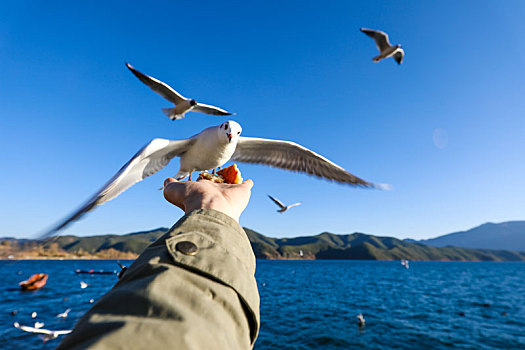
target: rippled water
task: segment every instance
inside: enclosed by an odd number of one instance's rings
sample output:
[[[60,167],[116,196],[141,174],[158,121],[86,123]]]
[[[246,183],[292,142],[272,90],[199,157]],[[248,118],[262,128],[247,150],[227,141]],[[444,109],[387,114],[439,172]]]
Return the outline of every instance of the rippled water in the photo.
[[[495,349],[525,349],[525,263],[467,263],[445,262],[411,262],[408,271],[398,262],[358,261],[258,261],[256,274],[261,296],[261,331],[254,349],[343,349],[354,348],[377,349]],[[44,345],[39,338],[11,327],[14,321],[31,326],[36,321],[45,322],[45,329],[69,329],[91,305],[88,300],[100,298],[116,281],[116,275],[75,275],[74,269],[91,269],[118,270],[115,261],[0,261],[0,274],[2,278],[0,324],[0,349],[53,349],[59,341],[53,340]],[[17,290],[17,283],[37,272],[46,272],[50,274],[46,287],[39,291],[22,293]],[[356,316],[360,312],[366,319],[366,327],[358,328]],[[57,319],[56,315],[68,308],[73,309],[66,320]],[[80,289],[81,279],[90,285],[85,289]],[[35,319],[30,318],[33,310],[39,314]],[[13,309],[19,312],[15,315],[10,315]]]

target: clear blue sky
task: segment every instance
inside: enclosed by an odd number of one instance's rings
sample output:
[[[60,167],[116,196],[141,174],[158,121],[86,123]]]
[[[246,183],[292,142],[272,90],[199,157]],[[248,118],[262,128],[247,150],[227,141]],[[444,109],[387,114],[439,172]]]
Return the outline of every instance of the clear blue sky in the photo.
[[[291,140],[315,150],[365,180],[393,184],[393,191],[364,190],[263,166],[240,165],[244,177],[255,180],[252,198],[240,224],[276,238],[315,234],[325,231],[341,233],[361,232],[399,237],[428,238],[484,223],[524,219],[525,197],[525,3],[521,1],[397,1],[331,2],[287,1],[235,2],[167,1],[136,5],[131,2],[5,1],[0,4],[0,141],[2,149],[0,192],[0,236],[26,237],[45,229],[64,218],[97,191],[138,149],[155,137],[182,139],[227,119],[193,113],[173,123],[160,110],[171,105],[142,84],[124,67],[126,61],[145,73],[165,81],[184,95],[237,112],[233,118],[243,126],[243,135]],[[165,202],[158,187],[179,169],[177,159],[159,173],[138,184],[69,227],[64,233],[80,235],[129,232],[173,225],[182,212]],[[370,59],[377,54],[374,42],[359,31],[360,26],[388,31],[392,44],[401,43],[407,55],[401,67],[390,58],[375,65]],[[301,201],[305,204],[281,216],[265,194],[271,194],[286,202]]]

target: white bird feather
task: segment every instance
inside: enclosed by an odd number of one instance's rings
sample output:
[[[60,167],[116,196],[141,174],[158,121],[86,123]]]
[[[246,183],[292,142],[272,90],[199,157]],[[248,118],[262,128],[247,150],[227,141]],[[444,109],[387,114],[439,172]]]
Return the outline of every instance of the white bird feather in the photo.
[[[310,174],[326,179],[361,187],[387,189],[388,186],[365,181],[351,174],[341,167],[322,156],[302,146],[292,142],[286,141],[246,137],[240,137],[242,129],[240,125],[234,121],[226,121],[220,125],[208,128],[188,139],[180,140],[155,139],[136,153],[98,192],[76,211],[53,228],[40,237],[46,237],[54,234],[96,207],[116,197],[134,184],[157,172],[166,166],[173,157],[180,157],[180,168],[175,176],[176,180],[181,180],[187,176],[191,177],[191,172],[214,169],[223,165],[230,160],[241,162],[265,164],[274,167]]]

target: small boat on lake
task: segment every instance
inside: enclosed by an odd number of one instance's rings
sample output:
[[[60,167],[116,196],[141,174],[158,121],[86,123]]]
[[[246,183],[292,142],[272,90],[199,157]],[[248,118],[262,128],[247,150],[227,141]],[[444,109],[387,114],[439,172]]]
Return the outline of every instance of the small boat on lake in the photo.
[[[42,273],[38,273],[33,275],[28,279],[28,280],[20,282],[19,285],[20,286],[22,290],[27,291],[37,290],[43,287],[44,287],[47,282],[48,276],[48,274]]]
[[[74,271],[78,274],[88,274],[107,275],[114,275],[118,273],[115,271],[110,271],[96,270],[90,269],[92,270],[83,270],[77,269]]]

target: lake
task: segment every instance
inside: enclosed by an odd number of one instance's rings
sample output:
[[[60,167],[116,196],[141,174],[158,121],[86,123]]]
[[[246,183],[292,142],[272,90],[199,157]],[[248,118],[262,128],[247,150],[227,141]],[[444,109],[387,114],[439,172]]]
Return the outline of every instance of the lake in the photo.
[[[463,262],[410,262],[410,268],[406,269],[397,261],[278,261],[258,260],[256,273],[261,299],[261,330],[255,349],[440,349],[525,349],[525,263]],[[12,326],[13,322],[32,326],[35,321],[43,322],[48,329],[69,329],[91,307],[90,300],[100,298],[118,279],[112,275],[76,275],[74,269],[119,270],[115,261],[0,261],[0,274],[2,278],[0,323],[4,326],[0,330],[0,348],[5,349],[51,349],[57,346],[60,338],[43,344],[37,336],[20,331]],[[35,292],[21,292],[17,290],[18,282],[37,272],[49,273],[48,283],[43,289]],[[358,327],[356,316],[361,312],[366,320],[365,327]],[[59,319],[55,316],[68,308],[72,309],[67,319]],[[87,282],[88,288],[80,289],[80,281]],[[38,312],[35,320],[31,316],[31,312]],[[16,315],[11,315],[12,310],[17,310]]]

